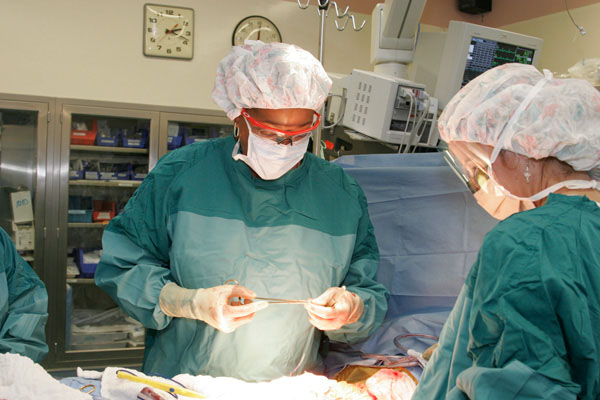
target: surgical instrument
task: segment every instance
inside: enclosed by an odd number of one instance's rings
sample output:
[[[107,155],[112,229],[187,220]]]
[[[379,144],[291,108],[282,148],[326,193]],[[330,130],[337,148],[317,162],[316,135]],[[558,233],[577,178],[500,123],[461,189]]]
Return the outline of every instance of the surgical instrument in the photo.
[[[301,300],[293,299],[293,300],[274,298],[260,297],[256,297],[252,299],[249,300],[260,300],[265,301],[271,304],[304,304],[309,302],[309,300]],[[238,281],[234,279],[230,279],[225,282],[225,284],[239,285]]]
[[[304,304],[309,302],[309,300],[298,300],[294,299],[294,300],[281,299],[273,298],[259,297],[255,297],[255,298],[251,300],[260,300],[265,301],[271,304]]]

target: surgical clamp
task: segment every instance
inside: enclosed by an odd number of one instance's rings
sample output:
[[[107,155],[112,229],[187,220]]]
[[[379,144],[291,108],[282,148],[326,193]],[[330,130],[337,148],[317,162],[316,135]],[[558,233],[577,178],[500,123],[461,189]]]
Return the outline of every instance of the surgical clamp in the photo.
[[[271,304],[304,304],[309,302],[309,300],[291,300],[283,299],[271,298],[259,297],[255,297],[255,298],[251,300],[260,300],[265,301]]]
[[[252,299],[249,300],[260,300],[265,301],[271,304],[304,304],[309,302],[309,300],[292,300],[273,298],[260,297],[256,297]],[[238,285],[240,283],[236,280],[234,279],[230,279],[225,282],[225,285],[230,284],[234,285]]]

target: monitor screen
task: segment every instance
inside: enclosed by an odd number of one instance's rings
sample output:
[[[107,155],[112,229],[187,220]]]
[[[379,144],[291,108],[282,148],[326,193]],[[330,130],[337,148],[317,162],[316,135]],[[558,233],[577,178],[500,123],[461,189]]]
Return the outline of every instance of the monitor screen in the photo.
[[[444,108],[455,94],[463,87],[476,77],[488,70],[503,64],[515,62],[537,66],[541,55],[543,40],[538,38],[499,29],[458,21],[450,21],[448,30],[446,34],[441,58],[438,62],[438,72],[435,87],[435,96],[439,102],[439,107]]]
[[[472,37],[467,56],[466,63],[461,85],[461,88],[477,76],[491,68],[507,63],[519,63],[532,65],[535,51],[536,50],[477,37]]]

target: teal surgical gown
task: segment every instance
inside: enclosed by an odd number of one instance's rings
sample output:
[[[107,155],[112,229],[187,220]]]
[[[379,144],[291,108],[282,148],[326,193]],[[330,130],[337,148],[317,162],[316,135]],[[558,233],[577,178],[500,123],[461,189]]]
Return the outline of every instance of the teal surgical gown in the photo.
[[[45,286],[35,272],[17,252],[13,243],[5,231],[0,227],[0,353],[16,353],[30,358],[36,362],[41,362],[48,352],[48,347],[45,341],[45,327],[48,316],[48,296]]]
[[[198,320],[167,317],[159,307],[159,293],[165,284],[172,281],[185,288],[206,288],[221,285],[232,278],[261,297],[304,299],[317,297],[329,287],[345,285],[347,289],[359,295],[366,305],[359,321],[326,334],[333,340],[348,342],[364,339],[382,322],[387,308],[387,291],[376,279],[379,255],[364,195],[357,182],[338,167],[307,152],[300,166],[276,180],[268,181],[255,178],[246,164],[232,159],[233,136],[190,145],[164,156],[131,198],[123,212],[110,222],[103,236],[103,255],[95,275],[96,284],[104,290],[130,315],[141,322],[147,329],[143,371],[172,376],[182,373],[233,377],[251,381],[269,380],[319,366],[318,351],[321,333],[309,323],[307,311],[300,305],[273,305],[256,313],[252,321],[229,334],[221,332]]]
[[[424,372],[413,399],[600,399],[600,207],[585,197],[552,194],[544,206],[533,210],[516,214],[497,225],[485,238],[476,261],[469,274],[459,297],[442,331],[439,344]]]

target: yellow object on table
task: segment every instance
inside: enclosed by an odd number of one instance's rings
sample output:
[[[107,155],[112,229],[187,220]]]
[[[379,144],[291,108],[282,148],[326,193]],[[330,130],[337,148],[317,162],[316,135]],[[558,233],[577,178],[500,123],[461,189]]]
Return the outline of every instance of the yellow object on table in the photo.
[[[117,371],[117,377],[123,379],[129,380],[135,382],[142,383],[160,390],[170,393],[177,394],[188,397],[204,399],[206,398],[206,396],[191,390],[184,388],[176,387],[168,383],[163,382],[154,380],[146,377],[142,377],[134,375],[125,371],[119,370],[121,371]]]

